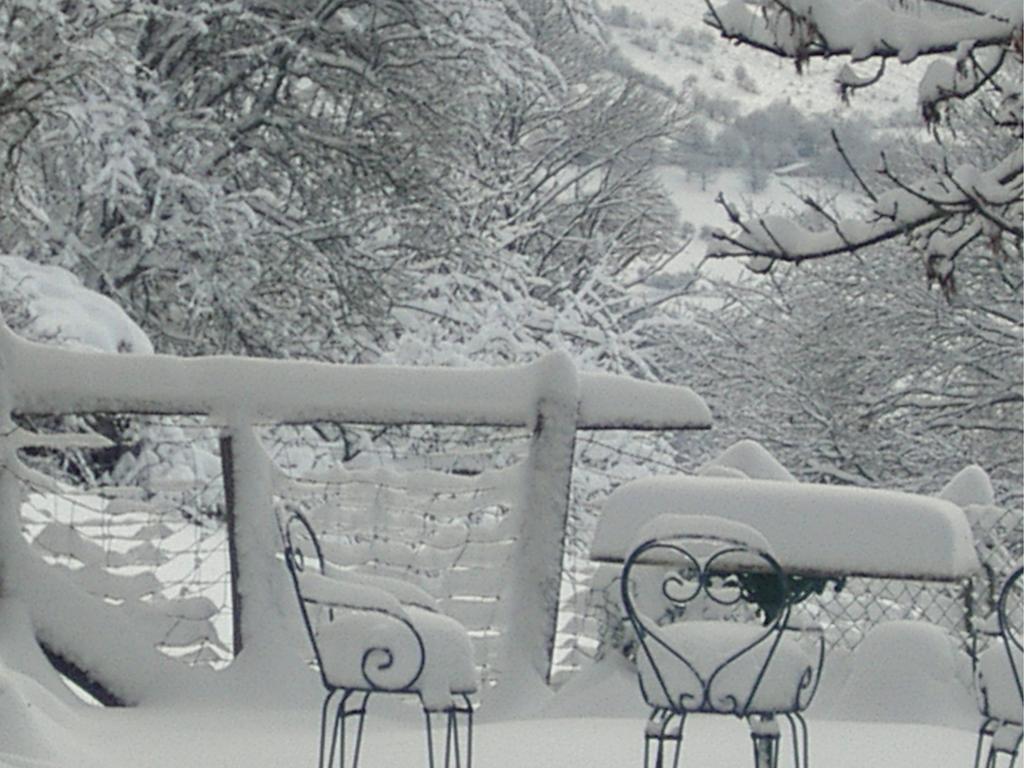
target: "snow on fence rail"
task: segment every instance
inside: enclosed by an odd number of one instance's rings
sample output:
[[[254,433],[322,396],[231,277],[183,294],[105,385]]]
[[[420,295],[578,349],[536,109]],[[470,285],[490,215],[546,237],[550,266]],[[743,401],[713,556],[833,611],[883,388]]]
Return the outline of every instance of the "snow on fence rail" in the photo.
[[[532,365],[505,369],[457,370],[372,367],[223,357],[190,359],[74,352],[22,341],[0,323],[0,569],[3,596],[24,598],[39,642],[64,671],[114,702],[140,701],[153,689],[166,689],[177,672],[153,660],[153,633],[142,632],[108,600],[92,598],[73,579],[57,576],[24,545],[20,515],[24,480],[59,494],[59,486],[24,465],[16,450],[35,446],[110,445],[92,435],[46,436],[18,429],[14,417],[116,413],[200,417],[219,431],[218,461],[222,468],[231,588],[233,667],[243,668],[244,657],[264,666],[296,641],[293,597],[276,557],[281,546],[274,513],[286,483],[256,431],[260,425],[315,422],[466,425],[525,428],[530,436],[515,490],[505,506],[489,507],[508,551],[500,597],[500,618],[489,617],[474,629],[482,639],[497,625],[501,640],[485,656],[485,663],[516,680],[550,677],[555,642],[559,590],[576,433],[580,429],[688,429],[709,427],[709,410],[691,390],[596,374],[578,374],[565,354],[553,354]],[[99,562],[87,554],[81,568]],[[481,543],[475,531],[464,543]],[[465,602],[488,603],[481,595]],[[58,593],[56,601],[40,597]]]

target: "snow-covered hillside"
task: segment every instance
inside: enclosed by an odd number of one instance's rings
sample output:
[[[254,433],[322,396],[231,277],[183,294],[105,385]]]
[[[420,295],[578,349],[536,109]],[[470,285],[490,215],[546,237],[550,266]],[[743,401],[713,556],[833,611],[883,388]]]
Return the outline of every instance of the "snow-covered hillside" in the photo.
[[[843,113],[852,109],[842,103],[834,80],[840,63],[816,62],[797,77],[793,63],[747,46],[736,47],[721,39],[702,21],[707,6],[697,0],[604,0],[599,6],[613,42],[632,65],[645,74],[652,75],[679,92],[695,87],[714,97],[736,100],[741,114],[764,107],[776,100],[788,100],[800,110],[809,113]],[[884,120],[915,109],[917,82],[923,70],[922,65],[894,67],[878,85],[857,96],[853,108]]]
[[[661,180],[682,221],[691,224],[698,239],[672,265],[675,270],[690,271],[701,261],[706,247],[700,233],[729,226],[726,214],[715,198],[721,193],[742,211],[755,210],[782,214],[791,209],[797,193],[820,192],[847,208],[855,201],[838,183],[846,176],[827,131],[834,126],[859,147],[858,161],[871,164],[870,136],[893,130],[912,131],[918,128],[916,83],[921,73],[920,65],[894,67],[879,85],[857,94],[851,104],[843,103],[834,79],[840,64],[818,61],[798,75],[792,63],[747,46],[739,48],[719,38],[703,21],[705,4],[694,0],[612,0],[598,5],[612,44],[630,66],[676,93],[694,112],[689,135],[679,137],[683,148],[660,172]],[[734,276],[742,267],[739,261],[705,263],[706,273],[722,277]],[[778,152],[779,145],[798,142],[797,130],[806,133],[811,146],[791,158]],[[808,119],[806,124],[794,122],[791,108]],[[764,136],[758,136],[759,125],[764,125]],[[746,121],[737,132],[737,120]],[[773,108],[776,119],[768,125]]]

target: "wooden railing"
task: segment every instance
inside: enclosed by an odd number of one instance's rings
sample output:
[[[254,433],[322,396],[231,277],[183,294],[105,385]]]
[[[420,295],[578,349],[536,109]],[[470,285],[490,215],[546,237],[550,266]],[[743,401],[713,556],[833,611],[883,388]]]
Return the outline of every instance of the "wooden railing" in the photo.
[[[274,652],[281,642],[281,626],[289,623],[291,600],[285,573],[275,560],[281,546],[273,506],[273,465],[256,433],[257,425],[329,421],[342,423],[467,425],[526,428],[532,432],[522,495],[521,527],[510,567],[512,575],[504,598],[504,673],[547,680],[550,674],[556,628],[558,592],[577,429],[701,429],[710,426],[710,414],[700,399],[687,389],[598,374],[578,374],[568,356],[557,352],[526,366],[469,370],[335,365],[312,362],[223,357],[190,358],[82,353],[31,343],[18,338],[0,322],[0,558],[23,556],[3,539],[20,532],[16,449],[46,440],[16,429],[18,416],[112,413],[205,416],[222,427],[221,447],[229,540],[234,639],[237,658]],[[73,659],[77,637],[40,607],[34,621],[52,654]],[[129,690],[123,699],[131,701],[130,683],[103,680],[107,670],[94,668],[87,673],[113,690]],[[0,596],[18,589],[0,582]],[[88,635],[88,624],[77,631]]]

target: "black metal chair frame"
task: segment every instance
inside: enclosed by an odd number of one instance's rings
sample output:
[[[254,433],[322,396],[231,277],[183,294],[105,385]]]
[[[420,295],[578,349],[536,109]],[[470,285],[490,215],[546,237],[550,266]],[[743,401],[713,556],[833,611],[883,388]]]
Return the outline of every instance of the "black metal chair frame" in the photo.
[[[1019,722],[1011,722],[995,716],[990,711],[987,692],[982,680],[979,689],[983,720],[979,730],[976,746],[974,766],[980,768],[982,754],[986,751],[984,746],[987,739],[989,743],[984,768],[995,768],[999,754],[1006,754],[1010,757],[1009,766],[1014,766],[1020,751],[1022,738],[1021,731],[1024,726]],[[1006,580],[1001,588],[996,607],[999,631],[997,637],[1006,652],[1018,694],[1024,703],[1024,685],[1022,685],[1022,671],[1018,663],[1019,659],[1016,654],[1024,653],[1020,631],[1011,622],[1007,601],[1012,590],[1019,587],[1024,571],[1024,567],[1018,567]],[[994,738],[1000,727],[1016,727],[1018,732],[1015,744],[1006,748],[1001,748]]]
[[[327,694],[321,707],[318,768],[346,768],[346,757],[351,753],[351,768],[358,768],[368,701],[375,694],[417,695],[423,708],[426,732],[428,768],[435,768],[435,742],[433,732],[433,715],[445,716],[444,768],[471,768],[474,712],[469,692],[453,692],[454,704],[444,710],[429,710],[416,686],[427,662],[426,648],[421,634],[408,618],[383,609],[335,602],[322,602],[303,596],[300,577],[312,560],[319,575],[328,576],[323,550],[309,521],[301,512],[290,513],[283,529],[285,545],[284,557],[293,585],[306,631],[312,646],[318,671]],[[399,684],[385,684],[378,674],[393,668],[396,662],[396,649],[379,644],[363,649],[360,665],[363,684],[349,687],[336,686],[328,678],[310,609],[314,607],[326,610],[330,621],[336,611],[353,611],[378,613],[397,623],[412,639],[418,657],[412,673]],[[352,742],[347,744],[349,721],[354,719],[355,730]]]
[[[770,553],[739,540],[717,535],[691,535],[681,534],[650,539],[636,546],[625,559],[620,585],[622,602],[639,644],[637,652],[645,655],[670,708],[655,705],[641,683],[642,692],[652,709],[645,732],[644,751],[644,768],[678,768],[687,714],[695,713],[729,714],[749,721],[756,765],[774,767],[778,765],[780,732],[776,717],[781,714],[788,722],[793,742],[794,765],[798,768],[809,768],[809,741],[807,725],[801,713],[816,693],[824,659],[824,633],[817,631],[817,660],[801,674],[793,706],[771,711],[758,710],[752,705],[785,632],[793,630],[789,627],[791,608],[787,578],[779,564]],[[672,605],[683,608],[703,594],[719,605],[729,607],[748,601],[748,596],[737,576],[742,572],[753,573],[777,580],[778,594],[787,596],[775,615],[765,622],[758,637],[733,653],[705,678],[678,650],[660,636],[661,627],[637,610],[629,587],[634,566],[665,562],[667,553],[670,558],[680,559],[690,581],[686,581],[678,567],[662,579],[661,593]],[[742,700],[730,695],[717,700],[712,697],[712,689],[720,674],[734,662],[765,643],[769,644],[768,651],[746,698]],[[683,692],[677,700],[673,696],[654,653],[656,646],[668,653],[672,660],[685,666],[702,685],[700,698]],[[712,587],[714,579],[732,579],[732,598],[721,598]],[[713,554],[701,560],[687,548],[693,545],[718,545]],[[748,570],[732,568],[728,561],[737,557],[757,562]],[[671,763],[666,762],[668,746],[675,744]]]

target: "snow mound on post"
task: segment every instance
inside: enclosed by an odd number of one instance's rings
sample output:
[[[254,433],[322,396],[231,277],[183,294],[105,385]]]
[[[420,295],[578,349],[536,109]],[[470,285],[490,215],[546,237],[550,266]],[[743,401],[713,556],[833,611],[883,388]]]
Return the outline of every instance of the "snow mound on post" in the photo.
[[[963,507],[972,506],[993,506],[995,502],[995,495],[988,474],[979,465],[968,465],[954,476],[939,492],[938,497]]]
[[[735,470],[747,478],[793,482],[795,478],[786,468],[759,443],[753,440],[746,439],[735,443],[715,458],[705,463],[697,472],[702,475],[737,476],[728,470]]]
[[[41,342],[54,342],[66,347],[99,352],[153,354],[153,347],[147,336],[114,301],[85,287],[73,274],[57,266],[38,264],[19,257],[0,256],[0,306],[9,302],[23,310],[27,317],[17,330],[28,339]]]

